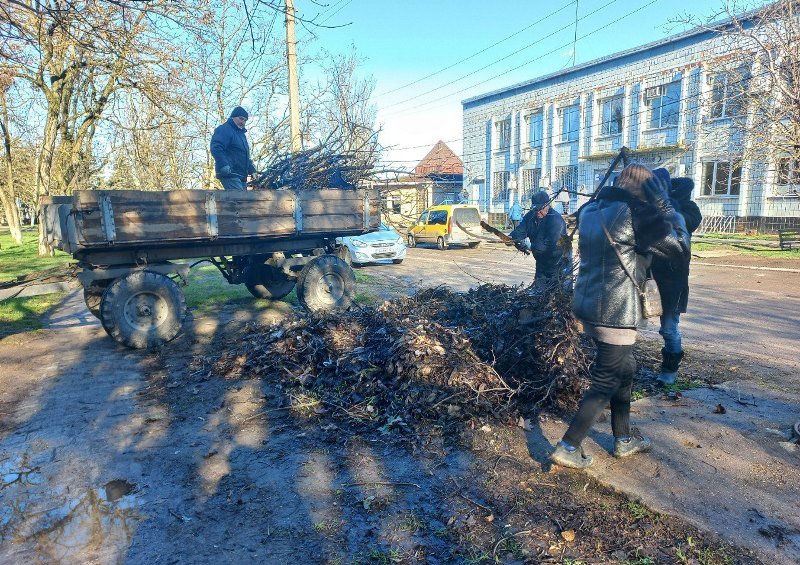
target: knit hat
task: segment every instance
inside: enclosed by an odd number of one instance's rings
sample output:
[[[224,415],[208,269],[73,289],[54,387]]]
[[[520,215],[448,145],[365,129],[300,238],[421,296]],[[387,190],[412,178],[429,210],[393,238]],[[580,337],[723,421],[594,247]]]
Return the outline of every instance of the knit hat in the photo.
[[[245,119],[249,118],[249,116],[246,110],[239,106],[237,106],[231,113],[230,118],[232,119],[238,117],[244,117]]]
[[[692,179],[688,177],[679,177],[671,179],[670,197],[671,197],[679,201],[687,201],[691,199],[691,194],[694,188],[694,183]]]
[[[550,198],[547,192],[543,190],[540,190],[532,195],[532,209],[539,210],[546,206],[550,203]]]
[[[671,183],[670,173],[664,168],[658,168],[653,170],[653,174],[660,180],[664,183],[666,187],[669,187]]]

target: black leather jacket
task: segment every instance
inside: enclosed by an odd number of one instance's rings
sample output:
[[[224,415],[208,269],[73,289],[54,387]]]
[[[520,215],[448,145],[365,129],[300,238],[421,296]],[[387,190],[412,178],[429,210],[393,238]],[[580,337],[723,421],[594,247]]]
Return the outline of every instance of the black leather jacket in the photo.
[[[573,299],[573,309],[577,318],[594,325],[623,328],[636,328],[642,321],[641,304],[637,287],[626,274],[603,229],[601,220],[614,241],[625,265],[640,284],[644,280],[652,257],[657,256],[667,260],[682,258],[688,254],[688,236],[683,218],[673,212],[667,216],[651,205],[632,198],[621,189],[613,188],[583,208],[579,215],[579,241],[580,263]]]

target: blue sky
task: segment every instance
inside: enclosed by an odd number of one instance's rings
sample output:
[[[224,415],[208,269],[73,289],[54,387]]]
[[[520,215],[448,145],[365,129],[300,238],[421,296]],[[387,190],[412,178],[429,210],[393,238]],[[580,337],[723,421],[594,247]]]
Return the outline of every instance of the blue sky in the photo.
[[[309,32],[298,27],[298,49],[323,47],[332,52],[346,52],[352,45],[364,60],[361,73],[375,77],[375,102],[379,109],[378,121],[382,126],[381,143],[391,148],[385,157],[394,166],[412,168],[440,138],[459,155],[461,151],[461,100],[572,66],[576,11],[578,20],[574,59],[577,64],[687,30],[688,26],[678,22],[689,17],[705,19],[721,13],[726,0],[558,0],[546,1],[406,0],[395,2],[376,0],[294,0],[297,12],[307,18],[320,14],[317,22],[345,26],[333,29],[311,27],[318,37],[313,41]],[[766,2],[756,0],[742,5],[749,8]]]

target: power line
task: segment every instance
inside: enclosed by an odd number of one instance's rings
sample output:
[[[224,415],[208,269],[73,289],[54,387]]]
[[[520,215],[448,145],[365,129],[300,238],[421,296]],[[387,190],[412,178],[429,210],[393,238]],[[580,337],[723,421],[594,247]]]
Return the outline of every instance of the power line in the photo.
[[[449,65],[411,82],[388,91],[377,94],[374,98],[379,98],[417,84],[453,68],[495,47],[541,23],[564,10],[573,4],[577,4],[577,0],[571,0],[571,1],[529,25],[482,49]]]
[[[573,23],[570,23],[505,56],[466,74],[463,75],[454,80],[401,101],[393,103],[383,107],[384,110],[405,104],[419,98],[438,91],[461,81],[469,78],[480,72],[512,57],[558,34],[559,33],[572,27]],[[610,0],[609,2],[582,17],[583,19],[593,15],[618,2],[620,0]],[[525,66],[542,57],[539,57],[512,69],[512,71]],[[478,85],[503,75],[511,71],[507,71],[479,83]],[[407,111],[411,109],[397,110],[398,113]],[[454,94],[445,95],[446,99]],[[655,3],[657,0],[652,0],[650,4]],[[471,88],[477,85],[473,85],[466,88]]]
[[[770,71],[768,70],[760,74],[748,76],[742,78],[736,81],[728,82],[729,87],[731,85],[741,84],[754,79],[769,75]],[[689,95],[676,99],[675,103],[683,102],[702,97],[703,91],[698,93]],[[388,150],[397,151],[401,151],[420,148],[431,147],[430,143],[425,145],[413,146],[394,148],[385,148]],[[631,118],[635,117],[639,118],[650,110],[645,106],[644,108],[628,115]],[[485,155],[487,151],[483,150],[470,153],[462,153],[461,157],[463,161],[464,158],[479,155]],[[593,126],[581,126],[575,129],[567,130],[570,132],[587,132],[591,130]],[[542,138],[543,144],[546,140],[548,146],[557,135],[552,133]],[[464,137],[443,142],[445,143],[452,143],[460,141],[464,141]],[[412,162],[415,160],[398,160],[396,161],[386,161],[389,162]],[[635,152],[636,148],[631,150]]]

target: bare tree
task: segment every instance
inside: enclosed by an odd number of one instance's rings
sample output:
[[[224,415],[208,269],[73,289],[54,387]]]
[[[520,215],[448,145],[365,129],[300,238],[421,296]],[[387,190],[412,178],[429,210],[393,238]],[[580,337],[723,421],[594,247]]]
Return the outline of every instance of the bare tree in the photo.
[[[725,5],[728,21],[720,25],[700,24],[720,35],[722,44],[721,55],[707,62],[708,80],[708,114],[701,124],[702,139],[721,153],[725,153],[733,160],[734,175],[740,174],[741,164],[749,165],[752,180],[769,171],[775,174],[777,184],[796,191],[800,188],[800,3],[795,0],[780,0],[748,12],[746,4],[733,2]],[[721,129],[720,123],[731,122],[733,136]]]
[[[9,74],[0,75],[0,133],[2,133],[4,174],[2,183],[0,187],[0,200],[13,239],[17,244],[22,243],[21,221],[17,204],[17,193],[15,188],[14,159],[9,108],[8,93],[13,85],[13,79]]]

